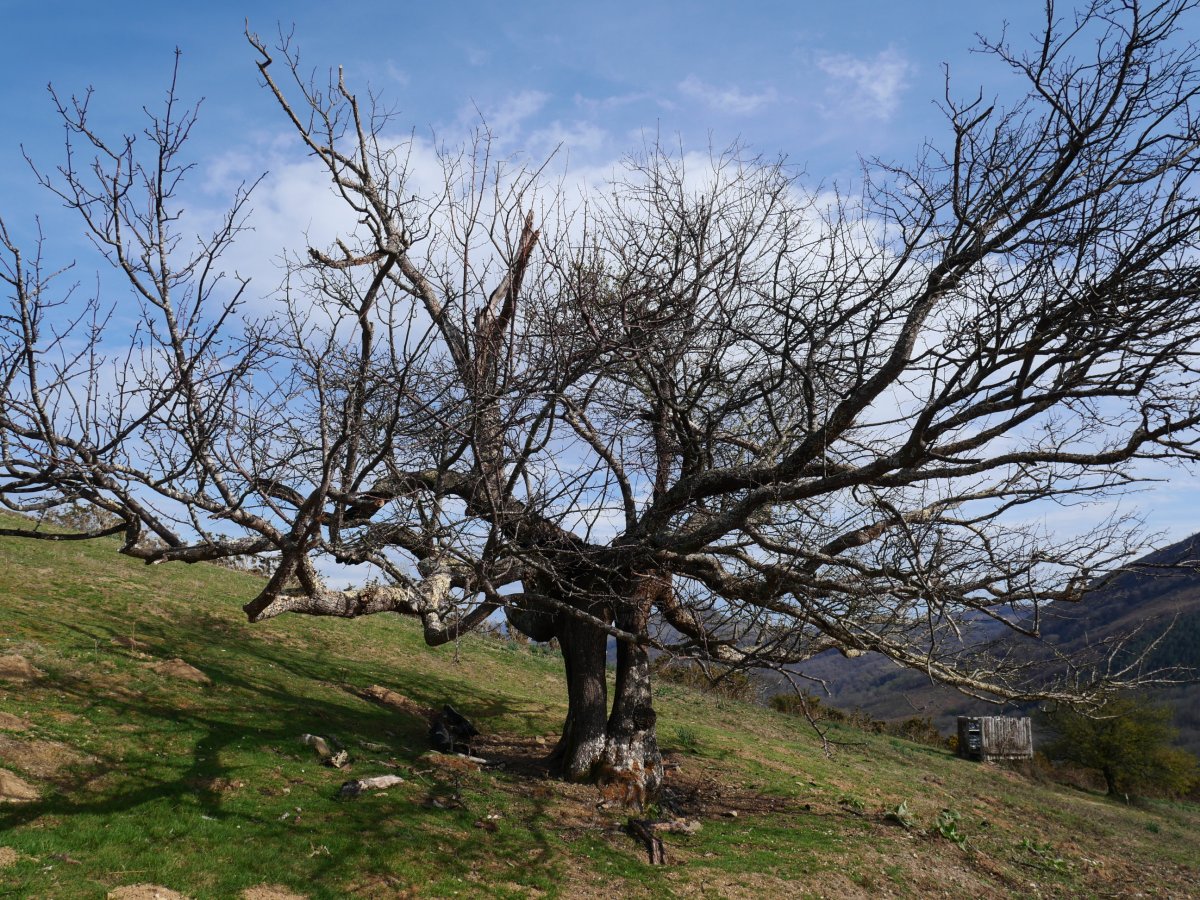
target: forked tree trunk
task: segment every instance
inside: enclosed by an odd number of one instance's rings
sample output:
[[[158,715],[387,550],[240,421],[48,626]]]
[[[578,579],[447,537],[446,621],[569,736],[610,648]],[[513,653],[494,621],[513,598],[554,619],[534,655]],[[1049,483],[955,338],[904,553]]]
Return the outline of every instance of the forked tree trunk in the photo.
[[[547,639],[538,626],[553,623],[553,631],[560,644],[567,684],[568,710],[560,739],[549,759],[553,770],[569,781],[618,782],[623,788],[622,795],[643,799],[654,794],[662,784],[662,760],[656,737],[649,658],[645,646],[618,641],[616,679],[611,714],[608,707],[607,662],[608,632],[580,617],[561,612],[553,616],[513,613],[509,622],[539,640]],[[615,618],[618,628],[636,635],[644,632],[653,600],[663,585],[661,578],[642,578],[628,603],[618,604]],[[607,620],[612,610],[601,600],[580,605],[589,614]]]

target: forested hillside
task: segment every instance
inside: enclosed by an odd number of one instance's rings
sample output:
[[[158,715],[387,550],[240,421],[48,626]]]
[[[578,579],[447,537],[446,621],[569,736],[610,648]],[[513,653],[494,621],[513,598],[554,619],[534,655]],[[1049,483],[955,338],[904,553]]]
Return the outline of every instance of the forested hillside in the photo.
[[[1194,669],[1200,676],[1200,535],[1196,535],[1141,558],[1111,580],[1092,591],[1078,604],[1055,603],[1042,615],[1041,628],[1045,645],[1062,654],[1076,654],[1089,645],[1130,635],[1129,653],[1136,653],[1159,641],[1146,659],[1149,667]],[[920,673],[906,670],[873,653],[851,660],[830,651],[803,667],[803,671],[828,683],[828,704],[846,710],[860,709],[878,720],[894,721],[915,716],[930,716],[945,733],[951,733],[956,715],[980,712],[995,713],[997,707],[971,700],[954,691],[932,683]],[[1175,706],[1181,746],[1200,754],[1200,682],[1159,689],[1151,696]],[[1001,633],[981,625],[971,639],[981,643]],[[1012,644],[1018,652],[1035,653],[1017,637]]]

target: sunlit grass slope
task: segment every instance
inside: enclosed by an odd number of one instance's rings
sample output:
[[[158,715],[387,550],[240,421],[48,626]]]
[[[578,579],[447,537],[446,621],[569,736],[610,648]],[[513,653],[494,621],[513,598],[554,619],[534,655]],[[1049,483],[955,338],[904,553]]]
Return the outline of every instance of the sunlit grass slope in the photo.
[[[1180,897],[1200,890],[1200,809],[1176,803],[1131,807],[955,759],[941,751],[850,730],[830,731],[840,746],[828,757],[811,730],[794,718],[667,684],[658,689],[661,737],[669,753],[673,798],[703,825],[696,835],[667,837],[668,867],[650,868],[642,848],[620,830],[628,814],[599,806],[596,789],[545,780],[519,763],[545,753],[566,710],[560,660],[495,638],[473,637],[435,651],[425,648],[414,625],[392,615],[351,622],[293,617],[251,627],[239,607],[256,592],[255,578],[210,566],[146,567],[116,555],[112,543],[57,544],[0,539],[0,655],[21,654],[45,674],[33,681],[0,681],[0,765],[41,791],[37,802],[0,805],[0,897],[103,897],[120,886],[155,883],[194,898],[225,898],[268,884],[307,898],[426,896],[527,897],[699,896],[774,897],[927,896],[945,891],[976,896],[1120,896],[1137,891]],[[428,753],[425,723],[418,716],[363,700],[357,692],[378,683],[422,705],[454,704],[518,759],[482,769]],[[333,737],[352,753],[350,770],[327,769],[298,738],[306,733]],[[343,780],[398,773],[405,783],[352,801],[335,799]],[[175,678],[154,667],[177,656],[208,675],[208,684]]]

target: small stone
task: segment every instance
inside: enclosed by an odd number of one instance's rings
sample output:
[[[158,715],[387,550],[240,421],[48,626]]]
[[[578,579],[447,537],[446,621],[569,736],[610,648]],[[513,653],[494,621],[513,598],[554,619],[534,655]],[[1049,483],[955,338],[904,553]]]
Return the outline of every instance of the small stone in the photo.
[[[350,765],[350,758],[349,753],[345,750],[339,750],[322,760],[324,764],[334,768],[345,768]]]
[[[313,748],[319,757],[323,759],[327,759],[333,755],[333,751],[330,745],[326,739],[320,736],[305,733],[301,735],[299,739],[300,743]]]
[[[404,779],[398,776],[390,775],[382,775],[369,778],[347,781],[341,787],[337,795],[338,799],[348,799],[356,797],[368,790],[382,791],[393,786],[405,783]]]

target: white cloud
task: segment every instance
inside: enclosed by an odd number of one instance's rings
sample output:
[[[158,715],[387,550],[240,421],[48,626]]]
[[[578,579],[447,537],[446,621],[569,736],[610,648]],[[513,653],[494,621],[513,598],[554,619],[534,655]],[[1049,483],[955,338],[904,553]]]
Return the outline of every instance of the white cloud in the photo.
[[[551,95],[535,90],[525,90],[508,97],[492,107],[480,109],[472,115],[482,115],[483,120],[494,135],[503,140],[509,140],[518,134],[523,123],[540,112],[549,100]]]
[[[894,114],[914,67],[897,49],[889,48],[867,59],[846,54],[820,54],[815,63],[831,79],[827,89],[830,105],[826,112],[842,115],[849,114],[859,117],[887,120]]]
[[[776,100],[776,92],[771,88],[759,93],[748,93],[735,86],[720,87],[708,84],[694,75],[690,75],[677,85],[679,92],[687,97],[702,103],[711,109],[724,113],[736,115],[748,115],[759,111]]]
[[[573,97],[576,105],[592,112],[605,112],[622,108],[637,103],[656,101],[654,96],[647,92],[633,92],[596,98],[588,97],[578,93]]]
[[[220,225],[228,201],[240,183],[249,183],[266,171],[266,176],[251,196],[247,225],[253,230],[242,235],[222,260],[221,270],[253,279],[248,299],[253,314],[275,310],[271,295],[284,278],[284,254],[304,256],[306,247],[328,248],[335,238],[355,233],[356,217],[332,188],[329,174],[315,158],[299,154],[289,133],[261,138],[215,158],[204,168],[201,189],[189,198],[186,225],[200,234],[210,234]],[[433,145],[429,140],[383,136],[381,143],[394,148],[407,173],[407,194],[434,196],[441,187],[442,171]]]
[[[409,73],[395,65],[390,59],[386,65],[385,70],[389,78],[401,87],[407,87],[410,83],[411,79]]]
[[[529,138],[529,149],[537,154],[553,151],[560,146],[566,153],[592,152],[600,150],[606,145],[609,137],[608,132],[601,128],[587,122],[577,121],[566,123],[555,121],[547,126],[532,133]]]

